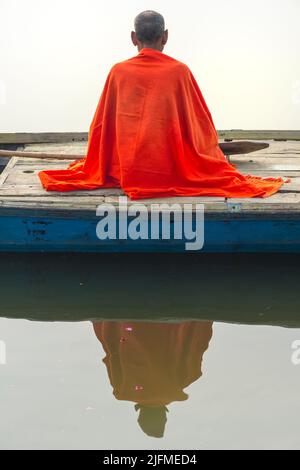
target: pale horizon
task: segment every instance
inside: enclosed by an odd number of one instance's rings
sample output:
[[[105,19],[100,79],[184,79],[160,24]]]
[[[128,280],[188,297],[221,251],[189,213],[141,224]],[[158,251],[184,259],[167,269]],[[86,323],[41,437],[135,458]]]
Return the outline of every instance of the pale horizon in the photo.
[[[17,0],[0,0],[1,27],[0,32],[1,49],[0,74],[0,132],[56,132],[87,131],[95,110],[107,75],[112,65],[137,54],[130,38],[134,17],[144,9],[154,9],[164,15],[169,34],[169,40],[164,53],[186,63],[192,71],[204,95],[218,129],[265,129],[300,130],[300,64],[299,57],[300,29],[298,25],[300,14],[300,2],[296,0],[267,0],[263,1],[211,0],[209,4],[193,0],[185,1],[184,8],[169,1],[144,1],[130,0],[125,3],[113,0],[109,2],[90,0],[59,1]]]

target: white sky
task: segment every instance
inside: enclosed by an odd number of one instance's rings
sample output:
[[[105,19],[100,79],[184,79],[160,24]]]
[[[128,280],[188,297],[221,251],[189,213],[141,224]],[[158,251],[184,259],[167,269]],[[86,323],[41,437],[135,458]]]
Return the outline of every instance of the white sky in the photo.
[[[137,54],[130,41],[130,33],[135,15],[146,9],[154,9],[164,14],[169,32],[169,42],[164,52],[186,63],[195,75],[213,115],[217,129],[300,129],[300,0],[189,0],[181,1],[162,0],[158,1],[130,0],[0,0],[0,132],[87,131],[99,98],[106,75],[113,64]]]

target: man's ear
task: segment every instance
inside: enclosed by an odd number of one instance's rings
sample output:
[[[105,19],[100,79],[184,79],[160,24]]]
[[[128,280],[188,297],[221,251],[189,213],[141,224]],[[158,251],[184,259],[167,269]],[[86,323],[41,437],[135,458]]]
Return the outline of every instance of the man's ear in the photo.
[[[131,33],[131,39],[134,46],[137,46],[138,45],[137,36],[136,38],[136,34],[133,30]]]
[[[163,35],[162,40],[162,44],[165,45],[167,43],[168,39],[168,30],[166,30]]]

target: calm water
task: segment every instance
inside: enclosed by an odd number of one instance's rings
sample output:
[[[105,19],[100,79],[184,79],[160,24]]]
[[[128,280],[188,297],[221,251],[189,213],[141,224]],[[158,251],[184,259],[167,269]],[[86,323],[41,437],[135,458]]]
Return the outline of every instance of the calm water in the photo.
[[[142,255],[109,256],[79,255],[1,255],[0,351],[6,349],[6,364],[0,365],[0,449],[127,449],[300,449],[299,425],[300,413],[300,366],[292,363],[292,343],[300,338],[300,256],[232,256]]]

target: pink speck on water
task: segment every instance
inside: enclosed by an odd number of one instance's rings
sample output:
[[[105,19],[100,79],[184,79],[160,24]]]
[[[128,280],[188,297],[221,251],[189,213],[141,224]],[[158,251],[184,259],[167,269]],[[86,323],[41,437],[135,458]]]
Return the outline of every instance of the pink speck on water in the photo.
[[[135,391],[142,391],[143,390],[143,386],[139,385],[135,385]]]
[[[125,328],[125,330],[130,332],[133,331],[133,328],[129,326]]]

